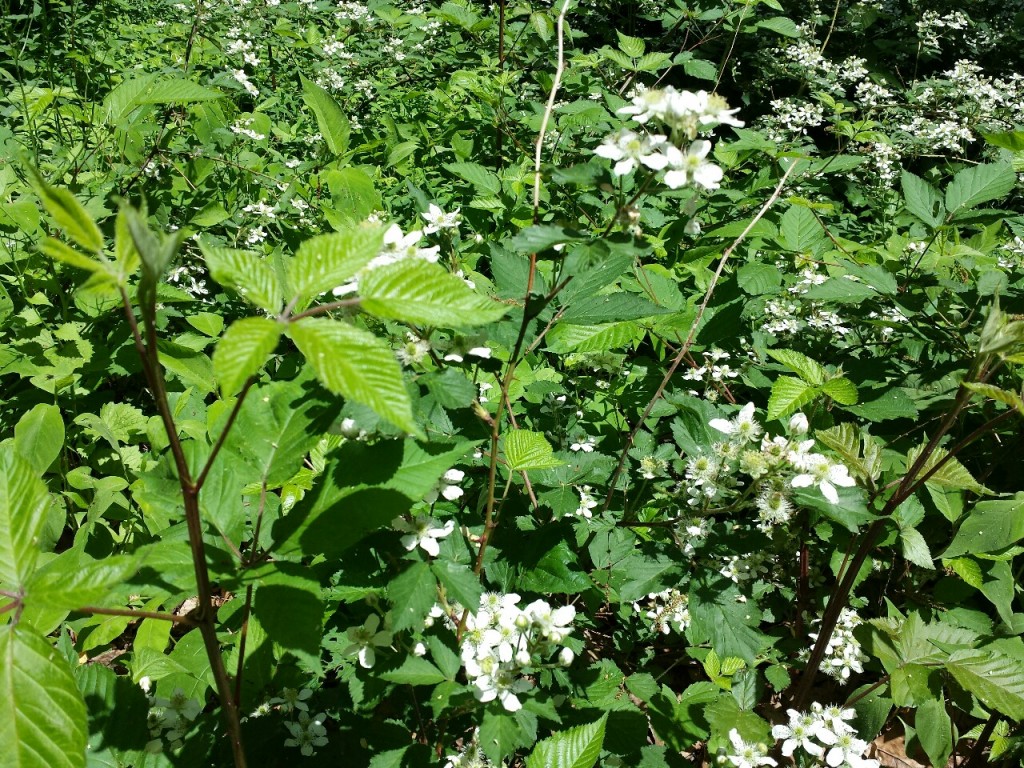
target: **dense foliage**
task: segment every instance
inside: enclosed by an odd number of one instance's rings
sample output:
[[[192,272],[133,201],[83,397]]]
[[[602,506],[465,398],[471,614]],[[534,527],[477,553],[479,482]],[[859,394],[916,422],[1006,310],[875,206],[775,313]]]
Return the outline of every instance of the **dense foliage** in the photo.
[[[1023,3],[867,0],[809,5],[791,0],[499,3],[296,0],[5,2],[0,44],[0,648],[0,766],[354,765],[395,766],[837,766],[1019,764],[1024,753],[1024,608],[1020,595],[1023,546],[1024,225],[1018,173],[1024,171]]]

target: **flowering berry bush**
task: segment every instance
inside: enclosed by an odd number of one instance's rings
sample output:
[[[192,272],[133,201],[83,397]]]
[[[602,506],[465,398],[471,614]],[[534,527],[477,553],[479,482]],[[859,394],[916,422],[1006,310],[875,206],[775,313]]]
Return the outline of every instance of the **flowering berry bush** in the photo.
[[[346,765],[387,767],[634,768],[1016,764],[1024,753],[1024,606],[1019,602],[1024,500],[1018,469],[1024,411],[1024,231],[1019,180],[1024,164],[1018,2],[859,2],[821,7],[779,0],[654,3],[260,0],[33,5],[11,0],[0,36],[0,275],[0,717],[0,766]]]

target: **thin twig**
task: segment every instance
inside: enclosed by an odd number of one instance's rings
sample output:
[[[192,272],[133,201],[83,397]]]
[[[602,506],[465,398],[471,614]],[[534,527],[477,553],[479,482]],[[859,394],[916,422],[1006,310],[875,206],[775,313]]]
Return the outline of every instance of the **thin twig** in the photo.
[[[533,204],[533,220],[535,224],[539,218],[541,175],[541,160],[543,143],[549,121],[554,110],[556,96],[564,70],[564,19],[571,0],[563,0],[562,7],[557,18],[556,26],[557,38],[557,61],[554,79],[552,85],[535,146]]]
[[[192,626],[196,626],[197,622],[187,615],[179,615],[171,613],[130,609],[126,608],[111,608],[86,605],[78,608],[77,612],[99,615],[122,616],[137,619],[154,619]]]
[[[737,238],[725,251],[720,259],[713,277],[706,291],[685,341],[674,359],[640,418],[629,434],[620,455],[618,463],[608,482],[609,488],[602,511],[609,509],[615,491],[615,487],[627,460],[629,450],[632,446],[636,436],[649,416],[657,402],[661,397],[675,372],[688,353],[694,341],[698,328],[726,264],[733,251],[744,241],[749,233],[780,196],[786,181],[800,161],[795,159],[780,179],[769,198]]]

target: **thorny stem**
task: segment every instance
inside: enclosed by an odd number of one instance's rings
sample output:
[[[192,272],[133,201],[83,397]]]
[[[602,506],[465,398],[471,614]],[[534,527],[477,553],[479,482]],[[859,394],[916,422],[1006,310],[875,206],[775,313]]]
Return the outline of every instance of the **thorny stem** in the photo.
[[[695,339],[697,330],[723,271],[726,263],[734,250],[739,246],[779,197],[789,176],[800,161],[795,159],[786,170],[768,199],[733,243],[724,251],[691,326],[687,337],[639,419],[629,434],[623,447],[616,467],[608,481],[609,489],[601,512],[607,511],[611,504],[617,482],[623,470],[628,457],[628,451],[632,446],[637,435],[665,390],[675,372],[688,353]]]
[[[241,391],[236,397],[236,401],[228,418],[199,475],[195,481],[195,485],[197,492],[202,488],[209,473],[239,413],[247,395],[256,380],[255,376],[250,376],[245,383]]]
[[[886,502],[879,516],[864,533],[857,550],[851,559],[834,593],[830,596],[823,615],[817,639],[793,695],[792,706],[800,711],[805,708],[818,670],[824,658],[825,651],[837,625],[840,613],[847,605],[857,575],[884,528],[887,520],[899,505],[912,495],[928,477],[937,470],[934,466],[923,479],[918,476],[969,401],[973,393],[961,383],[954,403],[938,429],[904,476],[894,492]],[[979,358],[972,366],[964,381],[984,381],[987,377],[982,362]],[[956,452],[982,433],[972,434],[969,440],[961,441],[955,448]],[[951,449],[941,463],[951,460],[957,453]],[[985,427],[990,429],[994,418]]]
[[[177,470],[181,490],[197,588],[198,609],[193,619],[201,634],[218,692],[233,753],[235,768],[246,768],[247,764],[241,734],[238,709],[225,666],[216,632],[216,614],[212,604],[212,592],[203,539],[203,529],[198,500],[199,486],[193,481],[171,411],[163,375],[158,360],[154,305],[141,307],[148,344],[142,337],[125,287],[121,285],[120,290],[124,310],[132,332],[133,340],[163,423]]]
[[[196,626],[197,622],[188,615],[178,615],[173,613],[139,610],[124,608],[112,608],[92,606],[83,606],[75,609],[80,612],[99,615],[122,616],[137,619],[155,619],[192,626]]]

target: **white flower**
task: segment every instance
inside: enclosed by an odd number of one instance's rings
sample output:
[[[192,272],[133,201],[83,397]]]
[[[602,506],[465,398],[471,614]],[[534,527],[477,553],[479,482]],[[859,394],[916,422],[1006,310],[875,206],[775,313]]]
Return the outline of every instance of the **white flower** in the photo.
[[[755,405],[751,402],[743,407],[734,420],[728,420],[719,418],[709,421],[709,426],[725,434],[732,436],[741,441],[757,439],[762,433],[762,428],[754,419]]]
[[[479,701],[484,702],[493,701],[496,697],[505,709],[511,713],[519,710],[523,707],[517,695],[529,689],[532,684],[521,678],[517,678],[514,673],[506,669],[498,669],[493,675],[487,674],[477,677],[474,683],[476,689],[473,693]]]
[[[194,720],[202,710],[202,705],[196,700],[190,697],[180,688],[175,688],[169,699],[157,697],[154,701],[154,707],[160,707],[166,709],[165,719],[173,713],[173,719],[181,718],[188,722]]]
[[[849,476],[847,468],[841,464],[835,464],[824,456],[817,454],[813,454],[806,457],[805,461],[806,469],[805,473],[795,476],[791,481],[792,487],[807,487],[816,484],[825,498],[833,504],[838,503],[838,494],[835,486],[850,487],[855,485],[854,479]]]
[[[285,724],[292,737],[285,740],[284,746],[298,746],[302,755],[311,757],[315,752],[314,747],[327,746],[326,729],[322,724],[326,717],[324,712],[312,717],[306,712],[300,712],[296,722],[286,722]]]
[[[593,452],[596,444],[596,438],[585,436],[576,442],[573,442],[570,446],[570,450],[577,452],[581,451],[585,453]]]
[[[465,475],[463,471],[456,469],[450,469],[443,476],[441,480],[435,487],[424,496],[424,500],[429,504],[433,504],[437,499],[439,495],[449,501],[454,501],[460,498],[464,495],[464,491],[458,484],[464,479]]]
[[[842,733],[833,735],[835,741],[825,756],[825,762],[833,768],[844,765],[854,768],[878,768],[880,761],[862,758],[862,755],[868,746],[867,742],[857,738],[852,733]]]
[[[432,234],[441,230],[452,229],[457,229],[461,220],[460,208],[456,208],[453,212],[445,214],[442,209],[434,203],[430,203],[426,213],[421,214],[422,218],[426,221],[427,225],[423,230],[424,234]]]
[[[350,644],[342,653],[347,656],[357,652],[360,666],[367,669],[372,668],[375,663],[375,654],[374,647],[386,647],[390,645],[392,640],[392,633],[385,631],[377,631],[381,621],[376,614],[370,614],[362,626],[349,628],[346,633]]]
[[[573,606],[565,606],[554,609],[544,600],[537,600],[525,607],[524,612],[532,623],[534,628],[542,636],[550,639],[554,642],[560,642],[565,636],[571,632],[571,624],[575,617],[576,611]]]
[[[437,557],[439,553],[439,546],[438,541],[450,535],[454,529],[454,520],[448,519],[442,527],[433,517],[416,517],[410,522],[402,518],[396,518],[393,522],[393,528],[408,534],[401,537],[401,543],[408,551],[412,551],[418,546],[432,557]]]
[[[640,164],[655,170],[662,170],[666,165],[669,159],[659,151],[659,147],[667,142],[667,137],[662,135],[646,136],[624,129],[618,133],[607,136],[599,147],[594,150],[597,155],[616,162],[612,172],[618,177],[629,173]]]
[[[783,739],[782,754],[787,757],[792,757],[796,748],[800,747],[815,757],[820,758],[824,753],[824,747],[811,739],[817,738],[819,730],[816,718],[809,714],[803,713],[790,709],[788,713],[790,719],[788,725],[775,725],[772,730],[772,736],[777,739]]]
[[[741,738],[736,728],[729,731],[729,737],[733,747],[733,754],[727,755],[727,759],[731,761],[736,768],[757,768],[764,765],[777,766],[777,761],[767,755],[767,746],[763,744],[746,742]]]
[[[403,365],[410,365],[419,363],[426,357],[430,350],[430,343],[410,332],[406,332],[406,341],[394,354]]]
[[[711,142],[704,140],[698,140],[693,142],[685,153],[671,145],[666,150],[669,170],[664,174],[664,184],[673,189],[696,184],[708,190],[713,190],[719,187],[724,174],[721,168],[705,160],[711,149]]]
[[[802,435],[806,434],[809,428],[809,423],[806,415],[798,412],[791,417],[789,421],[789,431],[791,435]]]
[[[304,702],[312,696],[312,690],[307,688],[298,689],[293,689],[286,687],[282,689],[282,696],[271,698],[267,703],[271,705],[281,705],[283,710],[289,713],[295,711],[308,711],[308,705]]]

